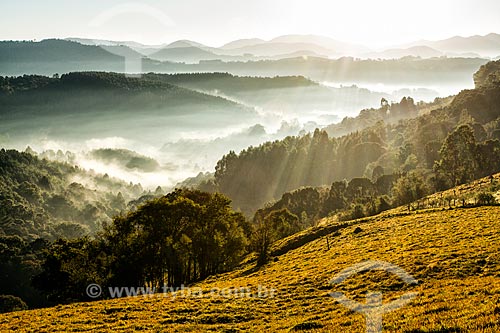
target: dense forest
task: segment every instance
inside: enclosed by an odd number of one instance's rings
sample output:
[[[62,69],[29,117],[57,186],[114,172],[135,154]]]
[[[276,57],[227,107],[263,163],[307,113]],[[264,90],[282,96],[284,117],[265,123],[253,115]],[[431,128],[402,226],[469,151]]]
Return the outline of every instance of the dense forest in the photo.
[[[0,41],[0,63],[10,61],[32,63],[38,61],[64,61],[68,60],[82,62],[88,61],[103,62],[109,62],[123,60],[123,58],[110,52],[115,50],[118,54],[126,52],[121,50],[127,50],[127,55],[141,58],[141,55],[126,47],[114,46],[98,47],[100,46],[83,45],[79,43],[70,41],[54,39],[47,39],[40,42],[18,41]]]
[[[49,156],[53,159],[71,160],[70,153],[48,151],[38,157],[30,148],[25,152],[0,149],[0,272],[1,277],[0,294],[7,294],[19,296],[31,306],[45,305],[45,299],[31,286],[31,278],[40,271],[45,251],[52,241],[59,239],[75,239],[83,236],[95,234],[112,221],[112,218],[127,209],[133,209],[138,203],[135,199],[145,196],[150,198],[159,194],[145,192],[140,184],[130,184],[111,178],[106,175],[99,175],[66,163],[50,161],[43,156]]]
[[[253,108],[244,106],[224,98],[198,92],[163,82],[128,76],[116,73],[94,72],[75,72],[51,78],[31,75],[16,77],[0,77],[0,130],[3,136],[7,136],[11,144],[26,145],[45,138],[66,142],[71,141],[78,143],[95,138],[110,137],[123,137],[125,132],[128,139],[150,144],[162,140],[158,145],[170,140],[178,140],[179,132],[207,127],[228,126],[255,121],[257,114]]]
[[[129,111],[145,109],[153,110],[169,109],[171,113],[176,111],[174,107],[188,104],[194,104],[201,105],[215,107],[224,107],[245,110],[241,106],[218,97],[211,96],[175,86],[168,83],[139,78],[128,77],[122,74],[98,72],[75,72],[52,78],[30,75],[19,77],[0,77],[0,91],[1,115],[34,112],[41,114],[60,114],[69,110],[81,112],[100,110],[122,110]]]
[[[233,211],[230,207],[230,200],[222,195],[197,191],[177,190],[162,197],[148,201],[136,209],[117,217],[94,238],[82,238],[71,241],[59,240],[51,245],[41,271],[33,280],[34,285],[47,296],[49,302],[62,303],[78,300],[90,300],[84,291],[88,283],[98,283],[103,286],[147,286],[158,293],[164,286],[177,287],[233,268],[245,253],[252,230],[251,226],[241,214]],[[110,297],[106,292],[102,297]]]
[[[278,77],[241,77],[226,73],[200,73],[178,74],[164,74],[148,73],[143,76],[147,80],[165,82],[175,85],[200,90],[219,90],[226,93],[237,93],[270,89],[277,89],[303,87],[318,86],[319,84],[302,76]]]
[[[344,117],[339,123],[331,124],[323,128],[331,137],[339,137],[368,128],[379,122],[383,122],[386,124],[392,124],[396,123],[400,120],[412,118],[427,113],[432,110],[444,107],[450,104],[454,97],[453,95],[445,98],[435,98],[433,102],[427,103],[421,101],[416,103],[412,97],[403,97],[399,103],[395,102],[390,102],[384,98],[380,100],[380,108],[377,109],[373,108],[361,110],[357,116],[353,117]]]
[[[1,149],[0,154],[0,189],[1,193],[0,218],[2,225],[0,231],[3,235],[10,236],[16,235],[28,241],[42,238],[53,240],[60,237],[71,238],[80,236],[101,230],[103,224],[111,221],[112,217],[124,210],[127,202],[145,193],[140,184],[132,185],[105,175],[98,175],[69,164],[50,161],[44,158],[38,158],[33,151],[22,152]],[[59,151],[60,159],[67,155]],[[42,157],[50,154],[46,151]]]
[[[232,268],[246,252],[253,228],[241,213],[234,212],[230,207],[230,200],[222,195],[197,191],[177,190],[165,196],[160,188],[153,192],[145,192],[140,185],[127,184],[104,175],[97,175],[64,162],[48,161],[43,156],[70,162],[75,157],[70,153],[48,151],[38,156],[30,149],[25,152],[1,149],[0,154],[0,270],[1,274],[0,295],[14,295],[7,299],[14,308],[37,307],[87,299],[84,293],[87,284],[96,282],[104,285],[125,286],[147,284],[156,288],[193,282]],[[95,150],[94,154],[109,158],[123,158],[131,155],[127,151],[113,150]]]
[[[476,75],[476,89],[465,90],[456,96],[450,104],[417,117],[417,109],[411,98],[406,98],[399,103],[389,105],[383,101],[380,109],[371,112],[391,114],[407,114],[397,123],[380,122],[367,128],[339,137],[330,137],[325,131],[317,130],[312,134],[296,137],[288,137],[283,140],[263,144],[257,147],[251,147],[238,154],[231,152],[223,157],[217,164],[213,186],[233,199],[235,207],[250,215],[267,202],[280,198],[283,193],[305,186],[328,186],[333,182],[362,177],[374,180],[379,176],[416,171],[427,176],[426,182],[431,189],[439,190],[499,171],[500,131],[500,88],[494,68],[498,68],[499,62],[482,67]],[[467,175],[459,177],[454,173],[461,174],[467,170]],[[457,154],[462,157],[457,161]]]
[[[123,46],[108,46],[104,47],[89,45],[83,45],[73,41],[54,39],[47,39],[39,42],[29,41],[0,41],[0,72],[3,75],[17,75],[28,73],[47,75],[64,72],[90,70],[101,70],[122,72],[125,68],[125,57],[141,62],[142,55],[127,47]]]

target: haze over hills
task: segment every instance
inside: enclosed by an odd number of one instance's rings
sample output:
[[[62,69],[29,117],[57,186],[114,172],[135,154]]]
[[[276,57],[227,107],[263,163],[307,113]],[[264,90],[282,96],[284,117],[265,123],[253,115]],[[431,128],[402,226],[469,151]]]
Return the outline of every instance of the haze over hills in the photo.
[[[398,100],[408,92],[404,91],[393,94],[371,91],[354,86],[342,87],[328,87],[303,77],[241,77],[223,73],[178,74],[170,75],[148,73],[139,78],[125,78],[122,74],[92,72],[63,74],[60,79],[42,76],[26,76],[0,79],[0,129],[3,142],[19,149],[29,145],[38,151],[46,149],[81,151],[110,147],[125,148],[158,158],[163,163],[170,165],[168,173],[159,172],[163,178],[167,173],[169,180],[160,185],[177,183],[188,175],[211,170],[219,158],[230,150],[239,151],[249,146],[298,134],[302,131],[310,131],[319,126],[325,126],[363,108],[378,104],[382,98]],[[139,180],[142,174],[110,168],[107,172],[105,163],[90,163],[88,156],[82,156],[79,163],[117,177]],[[154,175],[144,175],[143,186],[153,186]],[[436,92],[413,92],[417,95],[431,98]]]
[[[446,150],[447,142],[452,146],[451,141],[462,124],[467,123],[470,147],[476,146],[474,142],[485,147],[470,148],[475,156],[483,154],[484,159],[470,164],[470,171],[490,166],[479,173],[481,177],[500,171],[500,151],[499,132],[500,102],[499,62],[490,62],[474,75],[476,89],[462,91],[450,101],[436,101],[435,105],[416,104],[412,98],[404,98],[398,103],[382,103],[379,109],[362,110],[356,119],[345,118],[339,125],[332,125],[304,136],[288,137],[283,140],[265,143],[257,147],[250,147],[238,154],[231,152],[225,155],[217,164],[215,178],[218,190],[232,197],[234,206],[251,215],[267,202],[277,200],[286,192],[306,186],[321,186],[339,181],[342,188],[342,179],[353,179],[361,177],[375,179],[373,172],[379,166],[385,175],[419,169],[425,174],[435,173],[435,181],[439,176],[440,161]],[[366,200],[373,200],[377,192],[370,183],[366,188],[368,193]],[[336,198],[328,202],[337,207],[343,203]],[[343,191],[333,186],[327,193],[338,193]],[[452,154],[460,154],[469,149],[462,147]],[[315,202],[320,201],[321,194],[317,192]],[[352,204],[352,200],[345,199],[346,206]],[[410,170],[405,167],[405,163],[412,163]],[[283,198],[289,207],[291,200]],[[451,160],[456,163],[456,157],[452,155]],[[381,190],[379,195],[388,194]]]
[[[420,41],[405,46],[384,50],[372,51],[365,47],[338,41],[328,37],[309,35],[284,35],[267,41],[259,39],[246,39],[233,41],[218,48],[207,46],[195,41],[181,40],[167,44],[150,46],[128,41],[122,42],[118,41],[71,38],[67,40],[44,40],[40,42],[18,42],[6,41],[0,43],[0,75],[18,75],[26,73],[49,75],[74,71],[88,70],[125,72],[127,64],[134,63],[136,71],[169,73],[176,72],[229,72],[233,74],[266,76],[283,75],[304,75],[317,81],[344,82],[377,82],[389,83],[389,81],[422,84],[416,82],[429,82],[429,77],[434,76],[435,85],[446,85],[445,81],[463,82],[459,85],[467,88],[467,81],[471,74],[488,60],[476,57],[480,56],[497,57],[500,53],[499,35],[494,33],[484,36],[456,37],[440,41]],[[406,57],[419,57],[405,71],[405,75],[400,74],[398,63],[379,64],[375,62],[363,64],[346,60],[344,56],[379,59],[400,59]],[[418,73],[410,73],[419,59],[426,60],[444,56],[453,57],[448,59],[444,58],[437,61],[441,63],[418,68]],[[442,71],[448,68],[450,72],[436,76],[433,67]],[[453,64],[454,59],[460,59],[461,65]],[[348,63],[349,71],[341,67]]]
[[[431,58],[444,56],[445,54],[442,52],[427,46],[419,46],[421,45],[403,49],[390,49],[378,52],[373,52],[362,55],[363,58],[380,59],[399,59],[405,57],[410,57]]]
[[[39,42],[24,41],[20,42],[6,41],[0,43],[0,75],[22,75],[28,73],[47,75],[77,71],[106,71],[136,73],[141,72],[176,73],[205,72],[225,72],[242,76],[285,76],[302,75],[319,82],[331,83],[337,86],[355,84],[368,87],[372,83],[398,86],[394,88],[382,88],[383,92],[388,93],[408,87],[439,91],[434,97],[442,97],[457,93],[461,88],[471,88],[471,75],[488,59],[477,58],[485,49],[491,54],[500,54],[500,47],[497,43],[498,35],[491,34],[483,37],[456,38],[433,43],[429,46],[420,45],[377,51],[371,51],[362,46],[337,41],[327,37],[308,35],[286,35],[266,41],[258,39],[235,40],[219,48],[206,46],[195,41],[181,40],[162,45],[150,46],[134,42],[71,38],[67,40],[50,39]],[[475,41],[471,46],[460,48],[460,43],[467,44],[471,38]],[[354,57],[342,57],[345,53]],[[368,88],[374,92],[377,88]]]
[[[144,126],[154,128],[153,123],[167,122],[190,115],[199,115],[192,118],[193,124],[205,117],[204,124],[212,118],[215,124],[225,118],[224,124],[236,123],[243,118],[256,116],[254,110],[223,98],[197,92],[163,82],[132,78],[128,78],[121,74],[92,72],[63,74],[60,79],[43,77],[29,76],[7,79],[2,84],[0,116],[2,120],[2,131],[12,138],[28,136],[33,127],[40,128],[44,123],[48,131],[57,137],[57,133],[66,137],[82,138],[83,136],[89,139],[96,135],[119,136],[127,127],[129,136],[136,134],[135,139],[146,139],[146,135],[153,135],[153,131],[143,132]],[[58,121],[65,122],[71,129],[66,126],[57,126]],[[19,127],[13,125],[19,121]],[[84,124],[76,125],[83,120]]]
[[[286,43],[290,44],[301,43],[309,43],[317,45],[333,51],[339,54],[349,55],[349,54],[353,55],[369,50],[369,48],[367,47],[350,43],[339,41],[329,37],[324,36],[312,35],[284,35],[273,39],[268,43]]]
[[[179,40],[174,42],[173,42],[165,46],[164,48],[181,48],[190,47],[207,48],[211,48],[209,47],[197,42],[188,40]]]
[[[421,40],[409,44],[406,46],[427,46],[443,52],[456,54],[463,53],[476,53],[488,57],[495,57],[499,55],[500,47],[500,34],[492,33],[484,36],[477,35],[468,37],[456,36],[444,40],[434,41]]]
[[[220,47],[220,49],[235,49],[244,47],[249,46],[265,43],[265,40],[257,38],[251,38],[247,39],[241,39],[230,42],[225,44]]]
[[[100,46],[79,44],[78,42],[54,39],[49,39],[38,42],[20,41],[6,41],[0,42],[0,71],[3,75],[34,74],[44,74],[51,75],[55,73],[62,73],[70,71],[71,68],[80,68],[80,70],[108,70],[122,72],[125,70],[125,56],[130,61],[134,61],[138,62],[142,61],[143,55],[126,46],[111,44]]]
[[[215,60],[228,60],[229,58],[225,56],[218,55],[212,52],[198,47],[192,46],[183,46],[185,47],[178,46],[172,47],[168,46],[161,49],[150,49],[147,51],[150,58],[155,60],[175,62],[182,63],[199,63],[200,61]],[[180,43],[176,45],[180,45]]]
[[[454,57],[464,56],[469,57],[497,57],[500,53],[500,34],[491,33],[484,36],[477,36],[465,37],[457,36],[442,40],[434,41],[420,40],[392,48],[373,50],[365,46],[343,42],[326,36],[310,35],[284,35],[266,41],[258,38],[241,39],[229,42],[219,47],[211,47],[195,41],[181,40],[154,46],[149,46],[134,42],[121,42],[105,40],[96,40],[77,38],[69,38],[67,39],[89,45],[121,45],[128,46],[147,55],[151,54],[155,50],[169,48],[181,48],[194,47],[220,55],[244,56],[246,54],[251,54],[256,57],[276,57],[302,51],[313,52],[328,57],[352,56],[357,57],[377,57],[378,53],[380,58],[398,58],[402,56],[416,56],[427,58],[444,55]],[[210,60],[211,58],[204,59],[201,56],[200,60]]]
[[[159,48],[166,46],[164,45],[157,45],[153,46],[145,45],[135,41],[116,41],[100,39],[82,38],[76,38],[70,37],[63,40],[65,40],[79,43],[84,45],[103,46],[126,46],[135,49],[135,48],[140,49],[152,47]]]
[[[76,42],[60,40],[45,40],[40,42],[25,41],[21,42],[7,41],[0,43],[0,75],[22,75],[27,73],[47,75],[77,71],[107,71],[132,73],[147,72],[167,73],[226,72],[242,76],[261,76],[265,77],[302,75],[319,82],[329,82],[338,84],[371,83],[397,84],[401,88],[413,87],[430,89],[434,86],[446,87],[452,85],[459,88],[435,96],[445,96],[457,93],[460,88],[471,87],[471,76],[480,66],[486,63],[487,59],[475,58],[433,58],[429,59],[409,58],[382,61],[376,60],[363,60],[347,57],[336,59],[327,59],[311,51],[301,51],[285,55],[269,57],[267,60],[249,55],[241,56],[217,56],[211,51],[203,50],[195,46],[184,48],[173,47],[158,50],[159,57],[177,61],[188,60],[193,63],[162,61],[149,58],[126,46],[103,46],[83,45]],[[292,47],[297,44],[281,43]],[[201,61],[200,56],[210,60]],[[261,44],[266,49],[268,44]],[[398,88],[385,92],[390,93]]]
[[[53,39],[49,39],[39,42],[22,42],[6,41],[0,42],[0,62],[32,62],[38,59],[40,62],[47,61],[68,61],[83,62],[92,61],[105,63],[118,61],[123,57],[141,58],[143,56],[126,46],[116,45],[108,45],[104,46],[86,45],[75,42]]]
[[[270,57],[277,56],[281,54],[286,54],[303,51],[310,51],[318,54],[322,54],[333,57],[334,55],[341,56],[338,53],[322,46],[310,43],[305,43],[299,42],[295,43],[277,42],[269,42],[260,44],[247,46],[237,49],[225,50],[225,53],[229,55],[240,55],[251,54],[255,56],[262,57]]]

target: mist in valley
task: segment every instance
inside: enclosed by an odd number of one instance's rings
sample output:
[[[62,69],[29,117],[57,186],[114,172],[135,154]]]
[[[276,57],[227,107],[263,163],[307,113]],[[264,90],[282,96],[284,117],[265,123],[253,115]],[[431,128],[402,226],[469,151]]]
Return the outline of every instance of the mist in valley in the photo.
[[[500,332],[500,35],[500,1],[435,1],[359,0],[149,1],[23,1],[3,1],[0,5],[0,331],[77,331],[276,332],[311,331]]]
[[[0,41],[0,74],[5,77],[0,96],[0,142],[3,147],[24,150],[28,146],[40,153],[48,150],[70,152],[76,156],[72,162],[84,168],[136,183],[153,190],[158,186],[170,189],[187,178],[203,173],[213,173],[218,160],[231,151],[238,153],[248,147],[290,136],[301,135],[338,123],[347,117],[355,118],[361,110],[380,107],[381,101],[396,102],[409,95],[416,101],[432,102],[436,97],[446,97],[474,87],[472,75],[487,59],[490,51],[466,56],[464,46],[458,43],[443,43],[440,57],[434,52],[424,56],[413,49],[398,53],[399,58],[369,59],[366,48],[339,42],[327,37],[303,35],[288,35],[269,40],[239,40],[220,47],[211,47],[187,40],[152,46],[136,43],[82,38],[50,39],[39,41]],[[96,159],[92,151],[107,149],[124,149],[154,160],[158,167],[146,170],[129,166],[121,161]],[[142,72],[129,72],[126,64],[131,62]],[[133,79],[106,72],[126,73],[138,78]],[[25,79],[26,74],[43,75]]]
[[[213,173],[218,160],[230,151],[238,153],[245,148],[291,136],[302,135],[339,122],[346,117],[356,117],[361,109],[378,108],[382,99],[397,102],[405,96],[412,96],[417,101],[430,101],[459,91],[458,87],[431,86],[432,88],[392,86],[382,84],[368,85],[349,83],[318,83],[301,77],[283,78],[262,78],[204,74],[196,76],[178,75],[154,76],[150,79],[174,83],[192,94],[173,105],[156,103],[156,98],[140,93],[134,98],[146,102],[141,106],[134,102],[130,105],[125,104],[115,95],[96,97],[98,102],[108,97],[117,98],[116,104],[100,102],[69,106],[80,101],[93,90],[85,92],[86,87],[68,92],[56,86],[53,99],[40,112],[35,104],[10,102],[2,107],[0,130],[2,147],[24,150],[28,147],[39,153],[54,151],[70,152],[72,157],[68,162],[82,168],[134,183],[140,183],[145,189],[153,190],[158,186],[168,190],[184,180],[202,173]],[[139,164],[129,163],[134,158],[151,159],[150,165],[145,168]],[[107,149],[109,154],[127,152],[119,158],[95,153]],[[48,158],[58,158],[53,154],[44,154]],[[33,92],[34,103],[38,103]],[[471,83],[464,84],[467,89]]]

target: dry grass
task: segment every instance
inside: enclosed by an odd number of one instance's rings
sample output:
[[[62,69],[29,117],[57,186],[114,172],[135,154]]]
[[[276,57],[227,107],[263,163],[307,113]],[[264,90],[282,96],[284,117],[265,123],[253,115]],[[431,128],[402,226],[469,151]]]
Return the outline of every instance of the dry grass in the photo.
[[[363,315],[348,310],[327,294],[332,291],[342,291],[349,297],[363,302],[367,290],[383,290],[385,302],[409,291],[419,293],[410,305],[385,315],[383,320],[384,332],[500,332],[500,207],[481,207],[476,208],[430,211],[397,216],[386,214],[345,224],[340,228],[331,227],[341,223],[334,221],[323,223],[336,231],[331,234],[321,236],[279,256],[272,262],[259,270],[254,269],[250,262],[236,271],[214,277],[196,286],[204,291],[205,297],[143,296],[61,306],[54,308],[19,312],[0,315],[0,331],[33,332],[80,331],[128,331],[137,330],[159,332],[266,332],[297,331],[320,332],[365,332],[365,323]],[[353,276],[335,287],[328,283],[339,271],[364,260],[383,260],[399,266],[419,280],[418,286],[407,285],[393,275],[378,270]],[[256,292],[259,285],[277,289],[274,298],[209,296],[211,288],[234,288],[247,287]],[[330,250],[325,238],[329,236]]]

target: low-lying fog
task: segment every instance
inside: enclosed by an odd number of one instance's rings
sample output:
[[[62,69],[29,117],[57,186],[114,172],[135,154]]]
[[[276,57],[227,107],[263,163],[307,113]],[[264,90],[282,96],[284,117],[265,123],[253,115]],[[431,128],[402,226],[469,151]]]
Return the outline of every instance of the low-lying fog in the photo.
[[[238,118],[212,116],[205,118],[200,115],[163,115],[156,118],[120,118],[68,117],[48,120],[35,118],[16,121],[12,120],[9,124],[0,124],[0,146],[24,150],[28,146],[40,153],[49,150],[56,152],[43,155],[51,159],[68,160],[64,152],[69,151],[73,153],[69,162],[84,168],[135,183],[141,183],[145,189],[153,189],[160,185],[168,190],[178,183],[201,172],[213,172],[218,159],[231,150],[238,152],[250,146],[255,146],[269,140],[281,139],[289,135],[298,135],[339,121],[346,116],[356,116],[361,109],[379,107],[382,96],[390,101],[398,101],[404,96],[411,96],[416,100],[432,101],[435,97],[443,97],[458,93],[461,89],[472,88],[472,85],[457,87],[448,86],[406,87],[357,84],[355,88],[351,83],[323,83],[335,92],[335,103],[328,106],[315,105],[307,94],[286,99],[282,98],[269,99],[264,96],[232,96],[232,100],[255,108],[254,114]],[[274,90],[274,96],[280,95]]]
[[[393,85],[385,83],[380,83],[364,82],[360,83],[348,82],[322,82],[322,84],[329,87],[338,88],[355,85],[355,86],[375,92],[390,94],[394,100],[400,99],[404,96],[410,96],[417,101],[431,102],[437,97],[446,97],[458,94],[461,90],[474,88],[474,83],[472,79],[466,82],[461,82],[461,84],[449,85],[451,84],[441,85],[436,84],[422,85]]]

